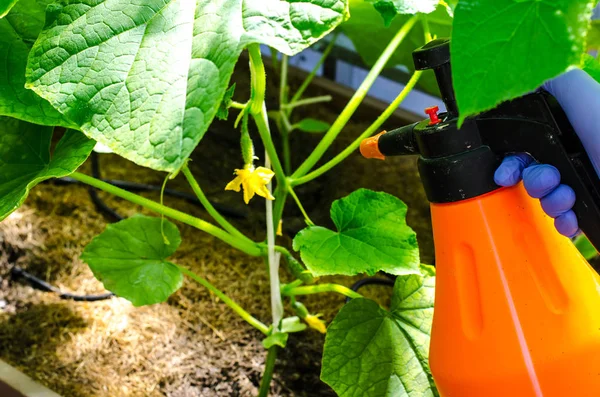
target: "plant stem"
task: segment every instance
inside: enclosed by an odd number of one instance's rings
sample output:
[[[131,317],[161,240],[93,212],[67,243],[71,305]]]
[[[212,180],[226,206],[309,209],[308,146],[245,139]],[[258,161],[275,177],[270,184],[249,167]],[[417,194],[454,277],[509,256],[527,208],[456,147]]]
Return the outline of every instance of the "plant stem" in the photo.
[[[270,347],[268,351],[266,360],[265,367],[261,381],[258,397],[266,397],[269,395],[270,387],[271,382],[274,371],[275,364],[279,346],[275,345]]]
[[[269,47],[271,56],[271,61],[273,65],[274,70],[279,70],[279,61],[277,55],[277,49],[276,51],[273,47]]]
[[[263,63],[259,45],[257,44],[250,44],[248,48],[250,60],[251,82],[250,112],[254,115],[261,114],[265,98],[266,86],[266,75],[265,68]]]
[[[274,226],[277,226],[282,218],[283,214],[283,210],[286,202],[288,192],[287,189],[287,182],[285,187],[281,185],[276,188],[275,193],[275,202],[274,206],[273,215]]]
[[[250,111],[255,121],[260,135],[271,162],[279,184],[286,185],[286,177],[275,149],[269,129],[266,110],[264,102],[266,86],[266,78],[264,65],[261,56],[258,44],[253,44],[248,47],[250,57],[252,90],[251,97]]]
[[[183,273],[206,288],[214,294],[239,315],[244,320],[264,334],[269,335],[269,327],[254,317],[221,291],[214,286],[209,282],[195,273],[180,265],[176,265],[182,273]]]
[[[252,243],[254,243],[249,239],[236,228],[227,221],[212,205],[207,198],[199,185],[197,181],[194,177],[186,163],[182,168],[182,171],[191,187],[194,192],[205,209],[226,231],[233,235]]]
[[[328,284],[322,284],[307,286],[301,286],[288,289],[283,288],[282,293],[285,296],[307,295],[328,292],[335,292],[351,298],[362,298],[362,295],[344,286],[336,284],[326,283]]]
[[[399,94],[376,120],[350,145],[346,149],[322,166],[310,173],[297,179],[290,178],[289,183],[292,186],[297,186],[308,182],[320,176],[341,162],[351,154],[359,147],[362,140],[370,136],[377,131],[380,127],[393,113],[409,94],[417,83],[423,72],[421,71],[416,71],[407,84]]]
[[[245,103],[241,103],[236,101],[232,101],[230,107],[237,109],[243,109],[247,106],[246,105]]]
[[[419,15],[414,15],[406,22],[390,42],[353,96],[350,100],[347,105],[311,154],[293,174],[292,178],[299,178],[305,175],[320,159],[347,123],[367,94],[369,90],[397,48],[407,35],[415,24],[419,19]]]
[[[289,122],[286,115],[282,110],[287,104],[287,95],[288,57],[287,55],[283,54],[282,57],[280,79],[280,89],[279,100],[280,116],[282,123],[281,136],[283,152],[284,170],[287,175],[291,172],[291,158],[289,138],[289,134],[292,128],[288,128]]]
[[[284,54],[282,56],[281,66],[280,89],[280,104],[287,104],[287,87],[288,65],[288,56]]]
[[[308,98],[289,103],[290,104],[283,104],[281,107],[286,110],[292,109],[298,107],[310,105],[324,102],[328,102],[332,100],[332,96],[330,95],[322,95],[324,96],[320,96]]]
[[[298,197],[291,186],[288,186],[288,191],[289,193],[293,198],[304,217],[306,222],[309,226],[314,226],[314,224],[308,215],[300,201]]]
[[[319,69],[327,58],[334,47],[336,41],[339,34],[337,30],[333,35],[333,36],[330,42],[323,53],[321,57],[310,73],[305,79],[299,88],[290,101],[291,104],[298,101],[314,78]]]
[[[290,146],[289,135],[290,131],[285,127],[281,130],[282,144],[282,152],[284,163],[284,172],[288,175],[291,171],[291,151]]]
[[[71,177],[81,182],[102,190],[158,213],[196,228],[205,232],[252,256],[262,256],[262,251],[259,245],[239,238],[228,233],[222,229],[203,220],[182,212],[160,204],[156,202],[112,185],[89,176],[78,172],[74,172]]]
[[[421,20],[424,32],[425,42],[428,43],[433,40],[431,33],[428,18],[426,14],[422,14],[421,16]]]

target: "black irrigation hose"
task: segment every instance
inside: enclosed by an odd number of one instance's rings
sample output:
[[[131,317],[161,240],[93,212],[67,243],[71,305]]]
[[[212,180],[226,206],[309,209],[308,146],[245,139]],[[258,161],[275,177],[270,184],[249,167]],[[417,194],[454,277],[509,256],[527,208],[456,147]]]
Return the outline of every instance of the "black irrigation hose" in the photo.
[[[393,287],[395,282],[393,278],[386,278],[368,277],[358,281],[349,288],[356,292],[362,287],[368,285],[381,285]],[[349,297],[346,298],[346,304],[352,299]]]
[[[23,279],[29,283],[34,288],[43,291],[56,293],[61,299],[85,302],[91,302],[104,300],[112,298],[115,295],[111,293],[96,295],[80,295],[64,292],[59,289],[23,270],[23,269],[15,265],[11,270],[11,276],[13,280]]]

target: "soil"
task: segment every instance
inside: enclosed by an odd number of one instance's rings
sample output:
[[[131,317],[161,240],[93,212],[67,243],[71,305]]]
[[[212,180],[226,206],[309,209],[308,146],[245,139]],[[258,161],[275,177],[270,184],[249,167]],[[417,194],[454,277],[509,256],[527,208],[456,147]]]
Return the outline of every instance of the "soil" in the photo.
[[[38,291],[21,282],[10,281],[10,268],[17,265],[67,292],[94,294],[106,292],[79,257],[85,245],[113,220],[96,211],[85,186],[50,183],[37,186],[21,208],[0,224],[0,357],[44,385],[65,397],[167,396],[176,397],[213,396],[256,396],[265,358],[260,333],[248,325],[205,289],[188,280],[166,303],[138,308],[119,298],[96,302],[73,302],[59,299],[55,294]],[[408,222],[417,233],[424,264],[433,262],[433,253],[428,204],[419,181],[415,157],[393,158],[385,162],[364,160],[357,152],[332,171],[296,190],[314,223],[330,227],[329,208],[332,202],[361,187],[390,193],[402,199],[409,207]],[[267,272],[262,260],[245,255],[214,238],[185,225],[178,224],[183,238],[182,245],[171,259],[202,275],[262,321],[268,324],[270,316]],[[240,211],[246,217],[230,219],[243,232],[257,240],[265,239],[264,200],[255,198],[248,207],[243,205],[242,194],[223,190],[234,169],[240,167],[239,134],[232,126],[237,111],[233,111],[229,121],[214,123],[192,156],[191,168],[210,200]],[[273,396],[335,396],[319,377],[324,336],[312,330],[303,333],[290,335],[287,349],[279,354],[272,389]],[[112,154],[100,155],[103,177],[159,185],[163,182],[164,174],[141,167]],[[302,299],[311,312],[322,313],[328,323],[345,302],[342,295],[326,294]],[[351,143],[374,119],[356,115],[324,158],[329,158]],[[292,236],[304,225],[302,216],[293,203],[289,201],[284,216],[284,234],[277,243],[291,247]],[[291,138],[294,166],[298,166],[320,139],[317,135],[294,133]],[[309,116],[331,122],[337,117],[339,103],[300,109],[297,118]],[[99,197],[123,216],[150,212],[102,192]],[[183,200],[166,197],[165,204],[208,220],[209,216],[203,209]],[[242,64],[234,76],[238,89],[234,98],[245,102],[248,71]],[[390,288],[382,286],[370,286],[360,290],[363,294],[384,303],[389,299]],[[168,184],[168,188],[190,192],[185,179],[180,175]],[[331,281],[350,286],[361,277],[327,277],[320,281]],[[257,134],[253,131],[258,157],[263,157]],[[277,86],[272,84],[275,91],[269,93],[269,103],[274,102]],[[158,200],[158,193],[140,193],[147,197]],[[280,275],[284,281],[291,279],[283,269]],[[89,162],[80,169],[90,173]],[[313,89],[309,96],[324,94]],[[385,125],[389,130],[399,125]]]

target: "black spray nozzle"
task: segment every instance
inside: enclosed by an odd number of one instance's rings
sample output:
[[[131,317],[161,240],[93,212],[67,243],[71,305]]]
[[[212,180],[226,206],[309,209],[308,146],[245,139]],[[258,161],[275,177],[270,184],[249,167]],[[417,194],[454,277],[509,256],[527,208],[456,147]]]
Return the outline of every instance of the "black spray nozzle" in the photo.
[[[445,103],[449,118],[453,118],[458,116],[458,110],[455,97],[452,80],[450,57],[450,40],[447,38],[441,38],[432,41],[414,51],[413,54],[413,59],[416,70],[426,70],[433,69],[434,71],[443,102]]]

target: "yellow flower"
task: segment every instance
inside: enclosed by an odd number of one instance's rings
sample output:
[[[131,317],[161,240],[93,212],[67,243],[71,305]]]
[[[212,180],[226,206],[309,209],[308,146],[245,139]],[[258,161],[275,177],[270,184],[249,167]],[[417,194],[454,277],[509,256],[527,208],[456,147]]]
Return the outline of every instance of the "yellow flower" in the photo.
[[[304,319],[304,320],[309,326],[310,327],[324,334],[326,333],[326,325],[324,321],[320,319],[320,315],[314,315],[308,314]]]
[[[276,230],[276,235],[281,236],[283,236],[282,231],[282,221],[280,218],[278,225],[277,232]]]
[[[240,189],[240,184],[243,188],[244,198],[245,203],[248,204],[251,198],[256,194],[270,200],[274,200],[266,185],[268,184],[274,175],[273,171],[264,167],[259,167],[255,169],[252,165],[247,165],[242,169],[235,169],[236,178],[225,186],[225,190],[233,190],[239,193]]]

